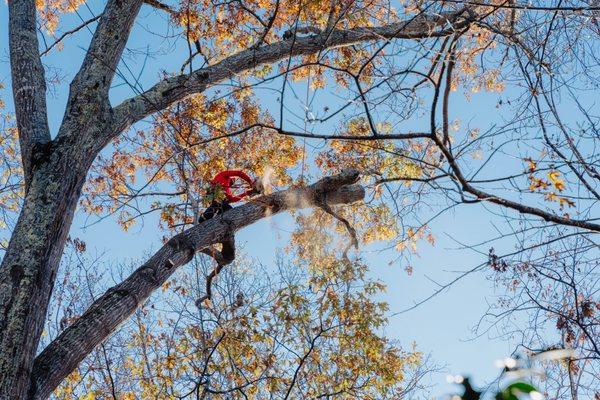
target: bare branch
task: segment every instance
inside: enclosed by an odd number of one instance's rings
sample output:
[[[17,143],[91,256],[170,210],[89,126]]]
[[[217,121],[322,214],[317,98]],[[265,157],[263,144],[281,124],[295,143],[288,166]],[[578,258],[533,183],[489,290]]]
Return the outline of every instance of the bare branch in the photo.
[[[208,255],[213,258],[217,261],[217,265],[206,278],[205,295],[197,299],[195,304],[199,309],[206,300],[211,300],[212,296],[212,284],[213,280],[217,277],[223,268],[226,264],[221,253],[217,251],[211,247],[210,250],[201,250],[202,253]]]
[[[568,217],[563,217],[547,211],[534,207],[530,206],[485,192],[473,186],[463,174],[456,160],[440,138],[433,136],[433,139],[437,146],[448,161],[454,175],[464,191],[473,195],[480,201],[485,201],[506,207],[523,214],[533,215],[541,218],[546,221],[566,226],[569,226],[597,232],[600,232],[600,224],[594,223],[589,221],[583,220],[572,219]]]
[[[101,14],[96,16],[85,21],[77,27],[65,32],[50,45],[40,54],[40,58],[45,55],[53,48],[61,42],[66,37],[79,31],[87,26],[92,23],[98,20],[102,16]]]
[[[356,232],[354,228],[347,219],[335,212],[327,203],[324,199],[319,199],[318,205],[322,210],[336,219],[342,223],[345,227],[350,237],[350,241],[345,248],[343,252],[343,256],[346,261],[348,259],[347,254],[350,248],[353,246],[357,249],[359,244]]]
[[[462,5],[486,7],[497,9],[507,9],[531,11],[567,12],[572,12],[593,11],[600,10],[600,6],[537,6],[530,4],[511,4],[506,2],[499,4],[491,4],[479,1],[459,0],[444,0],[450,3],[462,4]]]

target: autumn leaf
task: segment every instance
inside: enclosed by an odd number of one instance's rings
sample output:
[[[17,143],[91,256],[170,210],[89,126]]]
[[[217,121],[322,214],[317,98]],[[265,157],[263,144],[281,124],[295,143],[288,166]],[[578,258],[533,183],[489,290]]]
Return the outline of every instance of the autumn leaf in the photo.
[[[548,172],[547,176],[558,191],[562,191],[565,189],[565,185],[564,180],[560,177],[561,175],[559,171],[554,170],[549,172]]]
[[[529,158],[525,158],[525,160],[528,164],[527,172],[532,173],[534,173],[535,172],[537,168],[537,164],[533,159]]]

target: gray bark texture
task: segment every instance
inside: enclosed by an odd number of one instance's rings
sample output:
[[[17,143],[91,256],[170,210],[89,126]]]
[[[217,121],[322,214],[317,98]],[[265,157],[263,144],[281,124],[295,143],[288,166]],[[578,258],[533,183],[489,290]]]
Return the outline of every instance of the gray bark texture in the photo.
[[[428,17],[422,17],[381,27],[340,30],[293,39],[243,51],[214,65],[188,74],[163,80],[147,91],[113,108],[108,100],[108,92],[133,24],[142,4],[142,0],[109,0],[99,21],[81,68],[71,83],[65,114],[56,137],[51,140],[47,120],[45,76],[39,56],[34,0],[9,0],[9,38],[14,100],[25,178],[26,195],[22,209],[0,267],[0,400],[45,399],[92,349],[106,338],[178,267],[189,261],[194,253],[218,242],[224,236],[258,220],[268,213],[275,213],[288,209],[315,205],[322,201],[332,204],[357,201],[364,196],[362,188],[351,184],[357,180],[357,173],[348,172],[322,180],[309,187],[292,189],[258,199],[176,236],[126,280],[108,291],[36,358],[36,354],[57,270],[86,175],[96,156],[110,141],[135,122],[182,99],[257,66],[282,60],[291,55],[313,54],[328,48],[345,46],[364,41],[397,38],[424,38],[449,35],[469,23],[464,11]]]

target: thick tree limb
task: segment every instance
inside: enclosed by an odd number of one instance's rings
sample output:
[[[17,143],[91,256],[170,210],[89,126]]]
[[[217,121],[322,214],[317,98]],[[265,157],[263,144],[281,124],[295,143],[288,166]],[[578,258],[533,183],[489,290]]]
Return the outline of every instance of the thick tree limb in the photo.
[[[102,137],[111,129],[113,117],[108,93],[124,48],[135,20],[143,1],[139,0],[109,0],[99,20],[91,42],[81,67],[71,83],[65,115],[58,133],[55,147],[62,147],[71,152],[73,157],[81,157],[86,159],[90,164],[101,149]]]
[[[32,376],[32,398],[45,399],[69,373],[99,344],[104,340],[124,321],[158,288],[166,281],[177,268],[189,262],[195,253],[223,240],[226,236],[267,216],[287,210],[316,206],[323,200],[328,204],[345,204],[362,200],[364,196],[364,189],[356,183],[359,177],[358,171],[350,170],[337,175],[324,178],[309,187],[294,188],[261,197],[196,226],[174,237],[151,257],[148,261],[121,283],[110,289],[90,306],[83,315],[42,351],[35,361]]]
[[[26,399],[29,388],[29,378],[43,329],[47,308],[59,263],[88,166],[78,157],[65,157],[65,149],[55,146],[44,161],[35,166],[19,217],[11,235],[9,244],[0,265],[0,399]]]
[[[9,40],[12,83],[17,125],[19,132],[20,145],[25,177],[25,186],[29,187],[33,167],[36,162],[37,154],[46,150],[46,146],[51,141],[46,113],[46,86],[44,70],[39,55],[36,25],[36,16],[35,1],[31,0],[9,1]]]
[[[381,39],[402,38],[415,39],[446,36],[468,25],[472,16],[464,9],[459,11],[438,15],[422,16],[409,20],[378,27],[355,28],[347,30],[337,30],[309,36],[292,38],[268,45],[243,51],[227,58],[212,66],[200,69],[189,74],[168,78],[160,82],[145,92],[122,103],[114,109],[115,125],[110,137],[106,138],[106,144],[115,136],[136,122],[153,113],[161,110],[191,94],[202,92],[207,88],[245,71],[292,56],[314,54],[324,49],[350,45],[362,42]]]
[[[123,50],[127,41],[135,19],[143,2],[142,0],[109,0],[100,19],[81,67],[72,84],[69,102],[70,106],[80,94],[85,93],[86,101],[94,94],[98,94],[101,101],[108,101],[108,92]],[[67,110],[74,109],[68,106]]]

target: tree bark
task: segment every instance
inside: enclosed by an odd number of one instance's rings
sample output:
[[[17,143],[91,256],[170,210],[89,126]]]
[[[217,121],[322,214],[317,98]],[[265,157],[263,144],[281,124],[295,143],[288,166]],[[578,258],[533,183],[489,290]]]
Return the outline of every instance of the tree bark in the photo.
[[[19,138],[26,190],[31,182],[33,165],[38,157],[37,153],[43,152],[44,147],[50,140],[50,136],[46,112],[46,85],[44,71],[39,55],[37,34],[35,0],[10,0],[9,5],[9,40],[13,93],[17,126],[19,130]]]
[[[85,174],[73,174],[78,165],[73,159],[69,162],[56,153],[43,167],[35,168],[21,212],[0,267],[0,399],[23,399],[27,396],[30,373],[44,324],[47,308],[58,266],[84,180]]]

